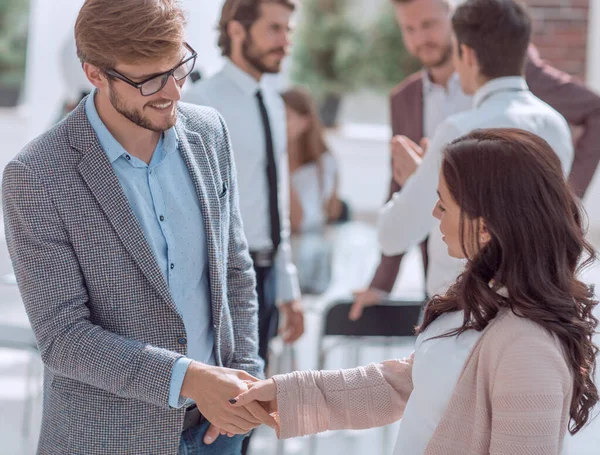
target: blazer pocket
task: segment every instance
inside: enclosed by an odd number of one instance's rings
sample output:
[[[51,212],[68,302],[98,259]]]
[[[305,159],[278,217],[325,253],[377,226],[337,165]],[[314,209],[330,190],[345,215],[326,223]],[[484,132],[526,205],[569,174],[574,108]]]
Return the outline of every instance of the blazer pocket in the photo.
[[[224,182],[223,181],[222,187],[219,194],[219,198],[221,199],[226,197],[228,192],[228,188],[226,183]]]

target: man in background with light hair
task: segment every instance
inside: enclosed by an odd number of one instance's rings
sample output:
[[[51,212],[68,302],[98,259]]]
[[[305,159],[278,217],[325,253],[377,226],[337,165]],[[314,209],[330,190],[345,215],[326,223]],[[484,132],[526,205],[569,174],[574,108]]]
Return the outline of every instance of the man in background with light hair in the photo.
[[[391,145],[392,169],[388,200],[402,188],[407,177],[406,169],[398,156],[409,151],[417,160],[427,145],[427,138],[433,137],[437,127],[449,116],[472,109],[473,98],[463,92],[452,58],[452,29],[451,20],[454,9],[463,0],[390,0],[394,4],[396,16],[407,50],[423,64],[423,70],[408,77],[392,90],[390,97],[392,137]],[[542,61],[535,47],[530,46],[525,67],[525,78],[532,93],[555,108],[570,124],[581,128],[582,133],[576,144],[574,161],[569,180],[576,193],[581,197],[585,194],[600,160],[600,97],[565,73],[553,68]],[[403,255],[383,255],[368,288],[355,292],[355,302],[349,315],[352,320],[360,319],[364,307],[374,305],[385,299],[392,290],[398,276]],[[429,266],[426,240],[421,246],[425,273]]]
[[[263,374],[263,363],[258,356],[257,311],[254,274],[238,207],[238,187],[227,128],[218,113],[210,108],[179,104],[181,89],[195,65],[197,54],[184,38],[185,17],[176,0],[87,0],[80,10],[75,27],[77,53],[94,91],[62,122],[27,145],[3,171],[3,199],[7,241],[22,298],[44,362],[44,404],[38,455],[239,454],[245,434],[261,423],[275,424],[260,405],[238,409],[227,403]]]

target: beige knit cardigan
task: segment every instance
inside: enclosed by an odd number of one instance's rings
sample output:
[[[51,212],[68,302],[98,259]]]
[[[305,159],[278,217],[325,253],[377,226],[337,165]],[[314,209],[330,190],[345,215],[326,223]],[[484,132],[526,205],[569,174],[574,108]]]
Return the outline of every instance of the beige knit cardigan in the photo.
[[[524,455],[549,455],[562,453],[563,440],[567,430],[573,385],[573,378],[559,342],[540,326],[505,309],[487,327],[475,345],[464,366],[448,406],[426,449],[425,455],[485,455],[489,454]],[[386,425],[401,419],[412,388],[412,357],[404,360],[392,360],[357,368],[334,371],[309,371],[273,376],[277,387],[279,435],[281,439],[340,429],[363,429]]]

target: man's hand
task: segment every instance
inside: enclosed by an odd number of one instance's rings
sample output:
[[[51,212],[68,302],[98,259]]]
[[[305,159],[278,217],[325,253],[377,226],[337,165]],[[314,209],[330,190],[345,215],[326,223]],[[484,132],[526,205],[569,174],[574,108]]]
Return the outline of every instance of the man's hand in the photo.
[[[279,312],[283,319],[283,324],[279,331],[279,333],[285,343],[293,343],[299,339],[304,332],[304,314],[302,305],[300,301],[296,300],[282,304],[279,308]]]
[[[275,421],[258,403],[252,403],[245,407],[234,408],[229,405],[229,401],[248,389],[248,383],[256,382],[258,379],[243,371],[207,365],[196,362],[192,362],[188,368],[182,385],[181,394],[185,397],[193,399],[202,415],[212,424],[205,437],[205,443],[209,444],[213,442],[219,430],[231,434],[245,434],[263,423],[272,427],[276,426]]]
[[[355,300],[349,312],[349,320],[356,321],[362,317],[362,314],[365,307],[376,305],[388,297],[388,293],[371,287],[370,288],[357,291],[353,293]]]
[[[421,163],[429,141],[425,138],[421,140],[422,147],[418,145],[405,136],[396,135],[391,139],[392,172],[394,180],[402,187],[408,178],[415,172]]]

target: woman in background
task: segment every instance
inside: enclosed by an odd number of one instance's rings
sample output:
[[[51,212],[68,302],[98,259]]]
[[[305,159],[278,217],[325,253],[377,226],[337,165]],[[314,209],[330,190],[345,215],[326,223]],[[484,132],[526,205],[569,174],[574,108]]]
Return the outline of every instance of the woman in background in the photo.
[[[514,129],[477,130],[449,144],[444,153],[438,187],[439,200],[434,209],[450,256],[468,260],[465,270],[445,295],[437,295],[427,304],[413,354],[408,359],[388,361],[348,370],[296,372],[251,384],[249,390],[239,396],[233,405],[242,406],[255,399],[279,415],[279,437],[286,438],[335,429],[385,426],[402,418],[394,454],[495,455],[562,454],[566,432],[575,434],[586,425],[599,398],[594,380],[598,350],[592,341],[598,322],[592,312],[597,304],[588,287],[577,278],[579,270],[592,262],[595,253],[585,238],[580,205],[563,176],[560,161],[546,141],[528,132]]]
[[[293,88],[282,94],[286,107],[288,138],[288,153],[290,177],[290,216],[292,236],[291,243],[294,259],[297,269],[300,288],[303,294],[319,295],[326,291],[330,283],[332,263],[332,247],[326,232],[326,224],[347,221],[349,217],[348,206],[337,197],[338,172],[334,157],[327,149],[321,123],[313,100],[306,90],[299,88]]]
[[[312,231],[323,231],[327,223],[348,220],[348,206],[337,197],[337,187],[338,179],[335,159],[327,149],[322,128],[314,102],[308,92],[301,88],[292,88],[282,94],[286,107],[288,130],[288,155],[291,180],[290,191],[290,213],[292,233],[302,233]]]

